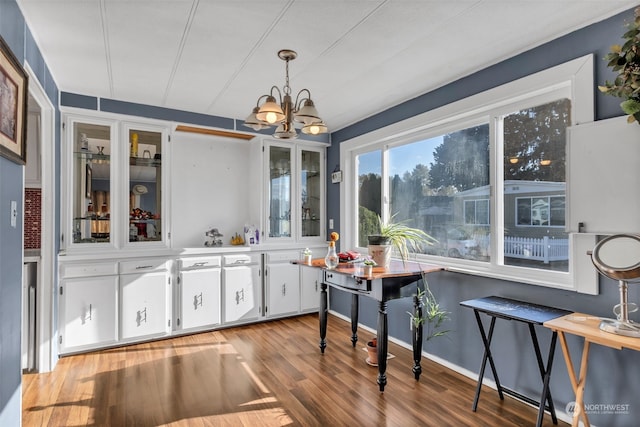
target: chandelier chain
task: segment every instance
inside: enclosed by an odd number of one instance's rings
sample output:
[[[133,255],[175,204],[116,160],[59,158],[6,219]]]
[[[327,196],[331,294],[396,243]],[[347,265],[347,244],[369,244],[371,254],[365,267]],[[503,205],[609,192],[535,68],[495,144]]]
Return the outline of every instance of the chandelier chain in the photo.
[[[290,95],[291,91],[291,89],[289,83],[289,59],[288,59],[284,62],[286,62],[285,71],[286,69],[285,75],[286,73],[285,85],[283,88],[283,90],[286,95]]]

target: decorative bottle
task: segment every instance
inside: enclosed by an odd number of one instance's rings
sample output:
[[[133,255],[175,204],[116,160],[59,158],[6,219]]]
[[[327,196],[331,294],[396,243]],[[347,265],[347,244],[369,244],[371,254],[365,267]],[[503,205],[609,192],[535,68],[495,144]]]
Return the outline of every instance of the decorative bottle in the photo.
[[[137,158],[138,156],[138,134],[134,132],[131,136],[130,153],[130,157],[134,157]]]
[[[339,262],[338,256],[336,252],[335,246],[335,242],[330,240],[327,254],[325,257],[325,264],[327,268],[331,270],[336,268]]]

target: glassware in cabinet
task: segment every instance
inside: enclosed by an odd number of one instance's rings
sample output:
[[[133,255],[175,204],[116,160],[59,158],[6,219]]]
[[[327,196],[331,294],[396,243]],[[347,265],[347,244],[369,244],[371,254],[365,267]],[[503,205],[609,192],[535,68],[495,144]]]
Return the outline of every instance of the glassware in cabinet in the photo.
[[[111,137],[112,131],[111,126],[97,124],[74,122],[72,128],[72,152],[73,174],[74,180],[72,184],[72,210],[73,244],[111,242],[111,212],[110,207],[111,197]]]
[[[268,220],[268,234],[270,238],[280,238],[284,237],[288,238],[292,236],[291,223],[292,163],[292,152],[291,148],[274,145],[268,146],[269,155]]]
[[[321,234],[321,220],[323,217],[323,198],[321,174],[321,167],[323,166],[321,160],[321,152],[302,148],[300,151],[300,186],[301,208],[301,237],[319,237]]]
[[[129,242],[152,241],[162,241],[162,145],[163,137],[162,132],[152,131],[139,128],[128,128],[126,133],[129,146],[129,179],[128,183],[129,197]]]

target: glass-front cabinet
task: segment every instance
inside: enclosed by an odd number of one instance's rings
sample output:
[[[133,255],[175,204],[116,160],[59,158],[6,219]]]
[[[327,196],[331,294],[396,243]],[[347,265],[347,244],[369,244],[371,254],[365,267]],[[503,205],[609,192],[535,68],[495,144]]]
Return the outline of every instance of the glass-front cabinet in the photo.
[[[162,147],[163,135],[161,131],[147,130],[138,126],[125,127],[125,133],[129,142],[128,205],[129,214],[128,221],[128,242],[162,241]]]
[[[292,206],[292,147],[271,145],[268,151],[269,169],[268,192],[268,234],[269,238],[292,238],[292,214],[291,210]]]
[[[323,176],[324,163],[322,160],[322,152],[318,150],[306,148],[300,148],[299,151],[299,192],[301,199],[301,225],[300,236],[304,238],[307,237],[321,237],[321,221],[324,217],[324,198],[323,185],[324,181]]]
[[[112,138],[115,131],[114,123],[104,122],[97,122],[89,123],[72,121],[67,129],[71,129],[72,165],[71,192],[72,240],[73,244],[88,244],[113,243],[113,236],[111,232],[111,216],[113,187],[112,178],[112,157],[115,153]]]
[[[67,148],[64,158],[70,167],[63,165],[66,197],[63,209],[69,219],[63,235],[63,245],[70,250],[78,249],[84,251],[89,248],[121,248],[125,246],[136,246],[140,244],[166,246],[163,195],[164,181],[162,152],[168,138],[167,128],[150,124],[142,124],[69,115],[65,117],[65,143]]]
[[[265,240],[273,242],[316,240],[323,239],[325,227],[325,190],[324,186],[325,148],[321,146],[307,145],[303,143],[284,143],[268,140],[263,143],[263,155],[266,174],[265,191],[265,229],[263,235]]]

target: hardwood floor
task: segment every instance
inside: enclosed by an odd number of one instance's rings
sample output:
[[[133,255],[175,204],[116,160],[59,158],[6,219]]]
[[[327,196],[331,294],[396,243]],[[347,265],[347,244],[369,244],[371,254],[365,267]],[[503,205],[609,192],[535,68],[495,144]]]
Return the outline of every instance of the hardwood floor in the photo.
[[[23,426],[290,426],[534,426],[538,410],[506,396],[501,402],[493,389],[483,390],[477,413],[471,411],[475,388],[474,381],[426,359],[422,359],[423,374],[418,382],[413,379],[411,351],[390,343],[390,351],[395,357],[389,360],[387,372],[388,382],[384,393],[379,393],[376,381],[377,369],[366,364],[364,346],[371,333],[362,329],[358,332],[360,339],[355,349],[350,344],[350,323],[333,316],[329,317],[326,354],[322,355],[318,347],[318,315],[305,316],[204,333],[62,358],[52,373],[23,375]],[[544,426],[552,426],[551,417],[545,413]]]

